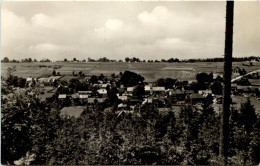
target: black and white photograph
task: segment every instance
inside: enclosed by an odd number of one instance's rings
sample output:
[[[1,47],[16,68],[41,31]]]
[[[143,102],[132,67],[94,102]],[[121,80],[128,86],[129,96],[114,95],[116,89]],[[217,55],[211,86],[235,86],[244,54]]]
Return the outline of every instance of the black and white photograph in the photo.
[[[231,1],[227,0],[215,1],[137,1],[81,1],[74,0],[56,1],[2,0],[1,6],[1,165],[260,165],[260,1]]]

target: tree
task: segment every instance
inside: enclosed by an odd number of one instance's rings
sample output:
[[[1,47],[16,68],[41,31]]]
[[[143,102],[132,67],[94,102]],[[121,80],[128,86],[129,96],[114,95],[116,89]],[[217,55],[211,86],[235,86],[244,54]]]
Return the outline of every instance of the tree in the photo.
[[[98,80],[97,76],[93,75],[92,75],[89,81],[93,84],[95,84],[99,81]]]
[[[8,63],[9,61],[10,60],[6,57],[3,57],[5,58],[1,61],[4,63]]]
[[[57,71],[53,70],[52,75],[55,76],[56,76],[56,72]]]
[[[78,60],[75,58],[73,58],[74,63],[76,61]]]
[[[142,85],[137,85],[133,90],[133,96],[135,96],[139,99],[141,100],[145,94],[144,86]]]
[[[138,84],[139,82],[142,83],[143,83],[144,79],[145,78],[140,75],[136,73],[130,71],[126,71],[121,75],[120,82],[120,83],[124,85],[126,87],[134,86]]]
[[[221,95],[222,93],[223,86],[222,86],[221,82],[216,81],[212,83],[210,87],[211,89],[213,94]]]
[[[198,73],[196,76],[197,82],[200,84],[211,83],[213,79],[213,73],[208,74],[206,73]]]
[[[130,58],[126,57],[125,60],[125,62],[129,62],[130,60]]]
[[[246,102],[241,104],[240,114],[239,116],[239,120],[242,126],[243,125],[245,128],[247,133],[248,133],[249,135],[252,130],[253,126],[255,123],[257,119],[257,116],[256,115],[254,106],[252,105],[250,99],[248,98]]]
[[[118,104],[119,102],[118,96],[117,95],[118,91],[116,87],[114,87],[108,90],[107,98],[109,99],[111,107],[112,106],[115,104]]]
[[[26,83],[26,79],[25,79],[21,77],[19,77],[18,79],[18,83],[17,81],[19,87],[23,88],[24,86],[25,88]]]

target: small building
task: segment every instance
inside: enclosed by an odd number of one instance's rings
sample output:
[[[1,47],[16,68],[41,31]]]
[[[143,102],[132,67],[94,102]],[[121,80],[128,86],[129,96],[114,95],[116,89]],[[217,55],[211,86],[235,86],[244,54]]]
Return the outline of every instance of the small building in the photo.
[[[198,93],[202,95],[205,95],[212,94],[212,90],[207,90],[209,89],[205,90],[198,90]]]
[[[194,93],[194,90],[185,90],[185,94],[190,95]]]
[[[145,85],[144,88],[145,92],[145,96],[147,96],[151,95],[151,86],[149,85]]]
[[[82,99],[87,99],[88,97],[88,95],[86,94],[79,94],[79,98]]]
[[[102,84],[99,86],[103,89],[106,89],[108,85],[109,86],[112,86],[108,83],[104,84]]]
[[[160,96],[164,96],[165,94],[165,87],[152,87],[152,94],[154,94],[154,95],[159,97]]]
[[[79,94],[82,94],[91,95],[92,91],[78,91]]]
[[[74,99],[79,99],[79,93],[74,93],[76,94],[72,94],[71,97]]]
[[[118,106],[118,110],[126,110],[127,106],[126,104],[120,103]]]
[[[135,87],[127,87],[127,94],[131,96],[132,96],[134,88]]]
[[[123,101],[127,101],[128,97],[129,96],[122,95],[124,96],[120,96],[119,94],[117,94],[118,98],[119,99]]]
[[[153,98],[149,97],[150,98],[145,98],[143,102],[142,101],[142,105],[147,104],[152,104],[153,100]]]
[[[105,89],[98,89],[97,92],[104,97],[108,96],[107,95],[107,90]]]
[[[62,99],[60,100],[65,99],[67,98],[67,95],[65,94],[59,94],[58,99]]]
[[[27,77],[26,82],[29,83],[33,82],[33,78],[28,78]]]
[[[185,100],[185,95],[186,97],[185,91],[183,91],[179,89],[173,90],[171,90],[173,89],[169,90],[169,95],[172,96],[173,96],[179,101]]]

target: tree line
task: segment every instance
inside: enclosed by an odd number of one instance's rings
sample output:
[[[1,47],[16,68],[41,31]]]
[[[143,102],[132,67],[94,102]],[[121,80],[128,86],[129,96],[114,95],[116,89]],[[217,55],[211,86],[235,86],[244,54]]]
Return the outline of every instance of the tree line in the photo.
[[[124,60],[124,62],[141,62],[156,63],[160,62],[165,63],[187,62],[186,63],[205,62],[224,62],[224,58],[209,58],[203,59],[199,58],[195,59],[182,59],[174,58],[164,59],[158,60],[160,59],[151,60],[153,59],[146,60],[142,60],[136,57],[131,58],[127,57]],[[70,60],[66,58],[65,57],[63,61],[60,62],[123,62],[123,60],[119,60],[109,59],[106,57],[102,57],[98,59],[87,58],[89,59],[87,59],[79,60],[75,58],[74,58],[71,60]],[[232,60],[234,62],[238,62],[255,61],[259,62],[260,61],[260,57],[252,56],[248,57],[233,57]],[[21,60],[21,61],[13,59],[14,60],[9,60],[9,58],[8,57],[4,57],[1,62],[4,63],[10,63],[29,62],[38,62],[38,60],[37,59],[27,58]],[[40,60],[40,62],[52,62],[48,59],[44,60]]]

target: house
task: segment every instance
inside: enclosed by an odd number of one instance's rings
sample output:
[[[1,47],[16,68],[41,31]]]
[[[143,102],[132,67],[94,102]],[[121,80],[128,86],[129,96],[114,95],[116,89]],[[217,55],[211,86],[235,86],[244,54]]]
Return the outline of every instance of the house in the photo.
[[[120,103],[118,106],[118,110],[126,110],[127,106],[126,104]]]
[[[128,99],[128,103],[131,105],[136,105],[140,103],[141,101],[137,98],[133,97],[129,97]]]
[[[205,90],[198,90],[198,93],[204,96],[207,96],[208,94],[212,94],[212,90],[207,90],[209,89]]]
[[[60,100],[65,99],[67,98],[67,95],[65,94],[59,94],[58,99],[62,99]]]
[[[167,114],[173,110],[169,108],[158,108],[159,114],[164,115],[169,115]]]
[[[165,87],[152,87],[152,94],[154,94],[156,96],[164,96],[165,94]]]
[[[107,95],[107,90],[105,89],[98,89],[97,92],[104,97],[108,96]]]
[[[190,95],[194,93],[194,90],[185,90],[185,94]]]
[[[123,101],[127,101],[128,97],[128,96],[123,95],[125,96],[119,96],[119,94],[117,94],[118,98],[119,99]]]
[[[69,107],[65,107],[60,110],[60,117],[64,118],[69,117],[79,118],[84,111],[84,108],[81,106],[73,106]]]
[[[131,96],[133,95],[133,93],[134,87],[127,87],[127,94]]]
[[[144,89],[145,91],[145,95],[147,95],[147,96],[151,94],[151,86],[149,85],[145,85]]]
[[[88,95],[86,94],[79,94],[79,98],[82,99],[87,99],[88,97]]]
[[[28,78],[27,77],[26,82],[29,83],[33,82],[33,78]]]
[[[151,104],[152,104],[153,100],[153,98],[149,97],[151,98],[145,98],[143,102],[142,101],[142,105],[144,104],[148,104],[146,103]]]
[[[218,74],[214,73],[213,74],[213,80],[214,80],[223,79],[223,75]],[[220,81],[221,80],[219,80],[219,81]]]
[[[175,98],[179,101],[185,100],[185,95],[186,97],[185,91],[179,90],[181,89],[177,89],[175,90],[171,89],[170,91],[169,89],[169,95],[172,96],[177,97]]]
[[[71,97],[74,99],[78,99],[79,97],[79,93],[74,93],[76,94],[72,94]]]
[[[185,105],[187,103],[184,101],[178,101],[177,100],[176,105]]]
[[[103,89],[106,89],[108,85],[109,86],[112,86],[108,83],[104,84],[102,84],[99,86]]]
[[[192,94],[191,93],[190,97],[192,104],[201,103],[205,101],[205,97],[203,95],[196,93]]]
[[[79,94],[82,94],[91,95],[92,91],[78,91]]]

